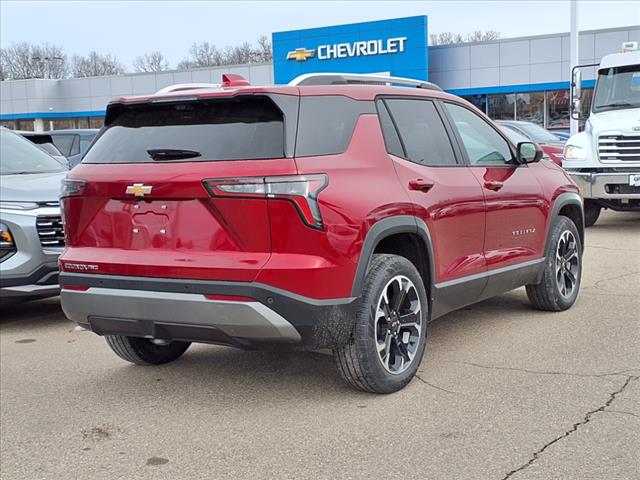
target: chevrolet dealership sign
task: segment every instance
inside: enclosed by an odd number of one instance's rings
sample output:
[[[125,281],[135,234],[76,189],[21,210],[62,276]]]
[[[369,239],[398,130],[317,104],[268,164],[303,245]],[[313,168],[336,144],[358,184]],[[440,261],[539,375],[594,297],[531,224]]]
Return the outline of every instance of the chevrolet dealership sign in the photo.
[[[393,75],[428,80],[427,21],[426,15],[394,19],[273,33],[274,78],[276,83],[287,83],[299,75],[317,72],[329,73],[334,72],[362,73],[389,72]]]
[[[345,58],[362,56],[392,54],[405,52],[406,37],[398,37],[382,40],[382,39],[333,44],[321,45],[317,47],[317,56],[318,60],[328,60],[334,58]],[[315,56],[315,50],[308,50],[304,48],[298,48],[287,53],[287,60],[305,61]]]

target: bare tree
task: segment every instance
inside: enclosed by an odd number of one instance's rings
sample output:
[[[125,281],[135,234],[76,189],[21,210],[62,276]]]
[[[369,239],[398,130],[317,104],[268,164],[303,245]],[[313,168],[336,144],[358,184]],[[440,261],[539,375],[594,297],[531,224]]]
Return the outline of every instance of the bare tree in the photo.
[[[476,42],[486,42],[499,39],[500,37],[500,33],[492,30],[485,31],[477,30],[466,35],[450,32],[443,32],[436,34],[430,34],[430,45],[441,45]]]
[[[8,47],[0,49],[0,62],[3,78],[10,79],[57,78],[63,78],[67,76],[68,72],[67,56],[63,51],[61,47],[45,43],[37,45],[30,44],[26,42],[14,43]]]
[[[185,69],[203,67],[217,66],[222,64],[223,54],[218,50],[216,46],[205,41],[199,44],[197,43],[193,43],[189,51],[189,56],[181,61],[178,65],[178,69]]]
[[[477,30],[467,34],[466,39],[467,42],[486,42],[499,39],[500,37],[500,33],[496,31],[492,30],[485,31]]]
[[[168,61],[162,52],[158,51],[154,51],[137,57],[134,62],[134,68],[136,72],[157,72],[164,71],[169,69],[169,65]]]
[[[257,62],[268,62],[272,60],[272,45],[270,39],[265,35],[263,35],[258,38],[257,42],[256,59]]]
[[[92,50],[86,57],[78,56],[77,55],[73,57],[73,66],[72,71],[74,77],[86,77],[121,74],[126,73],[123,65],[115,57],[108,54],[102,55]]]
[[[228,46],[221,50],[209,42],[193,43],[189,51],[189,56],[182,60],[178,65],[178,69],[185,69],[203,67],[251,63],[270,61],[272,57],[271,43],[266,35],[258,38],[257,47],[247,42],[237,46]]]

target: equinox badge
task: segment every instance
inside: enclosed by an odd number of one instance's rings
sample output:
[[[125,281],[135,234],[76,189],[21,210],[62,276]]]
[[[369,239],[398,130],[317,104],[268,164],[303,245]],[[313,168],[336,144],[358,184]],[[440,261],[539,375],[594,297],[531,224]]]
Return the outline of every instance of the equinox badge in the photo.
[[[150,194],[152,190],[152,186],[147,186],[140,183],[135,183],[126,187],[126,194],[131,194],[137,197],[143,197],[148,194]]]

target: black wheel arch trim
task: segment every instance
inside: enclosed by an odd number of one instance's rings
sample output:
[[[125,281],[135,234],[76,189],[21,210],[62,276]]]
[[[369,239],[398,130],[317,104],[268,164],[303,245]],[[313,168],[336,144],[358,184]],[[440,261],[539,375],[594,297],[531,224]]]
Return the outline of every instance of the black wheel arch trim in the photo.
[[[584,251],[584,243],[585,239],[584,234],[584,206],[582,198],[578,193],[572,192],[564,192],[556,197],[553,203],[549,220],[547,234],[545,241],[545,253],[547,250],[551,232],[551,227],[553,220],[560,216],[560,210],[567,205],[575,205],[579,207],[582,219],[582,225],[576,225],[579,233],[582,248]]]
[[[433,248],[431,238],[428,227],[422,219],[412,215],[399,215],[380,220],[373,225],[367,233],[363,244],[358,262],[351,293],[351,297],[359,297],[362,291],[365,276],[372,257],[376,247],[382,240],[390,236],[401,233],[407,233],[416,234],[422,238],[426,245],[429,267],[429,283],[425,285],[429,296],[431,295],[434,276],[434,263]]]

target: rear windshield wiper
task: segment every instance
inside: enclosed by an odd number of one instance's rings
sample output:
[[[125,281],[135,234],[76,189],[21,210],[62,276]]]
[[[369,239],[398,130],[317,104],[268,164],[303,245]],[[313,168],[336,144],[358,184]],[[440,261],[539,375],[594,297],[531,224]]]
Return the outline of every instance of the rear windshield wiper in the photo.
[[[193,158],[201,156],[201,153],[197,151],[185,149],[176,149],[167,148],[163,149],[150,149],[146,150],[150,157],[154,160],[173,160]]]

